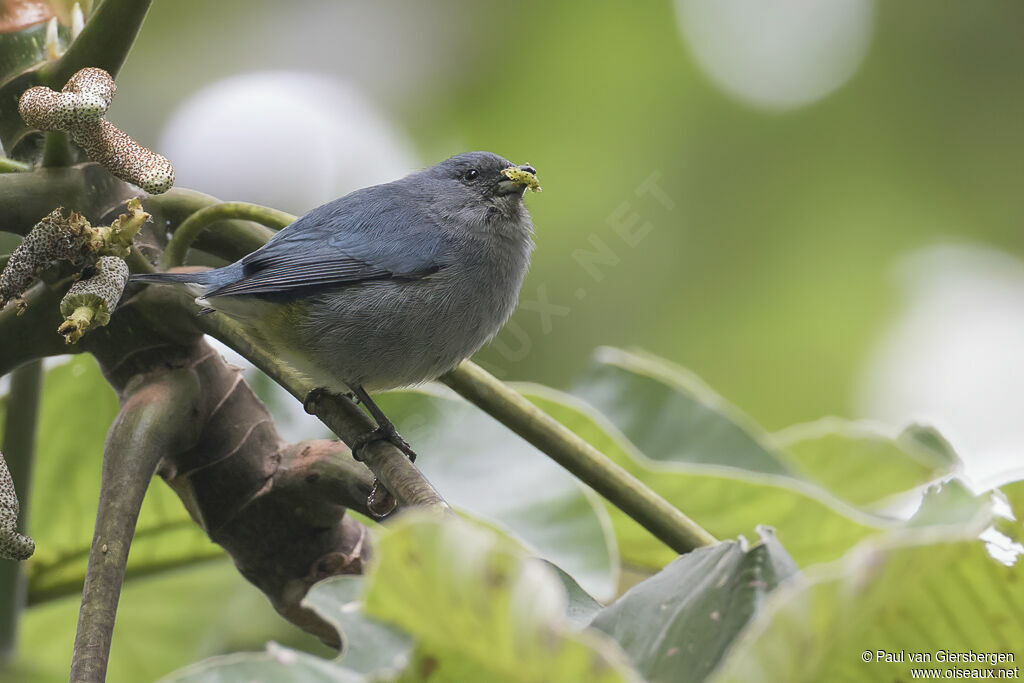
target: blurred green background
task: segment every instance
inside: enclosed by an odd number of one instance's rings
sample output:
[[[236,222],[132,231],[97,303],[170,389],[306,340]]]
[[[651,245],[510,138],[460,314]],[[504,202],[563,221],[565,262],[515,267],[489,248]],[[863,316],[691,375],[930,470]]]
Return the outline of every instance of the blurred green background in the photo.
[[[819,99],[786,107],[760,105],[734,97],[702,68],[680,28],[697,2],[499,3],[367,3],[173,0],[156,3],[120,81],[112,118],[153,145],[176,108],[194,92],[235,74],[284,69],[323,75],[357,89],[410,146],[414,161],[424,166],[463,150],[485,149],[538,166],[545,192],[527,198],[537,226],[537,250],[514,325],[478,357],[502,377],[565,385],[599,344],[643,347],[692,369],[770,429],[826,415],[854,413],[853,397],[867,354],[900,305],[892,265],[911,250],[941,241],[973,240],[1021,255],[1024,87],[1024,4],[1011,0],[975,4],[947,0],[766,3],[784,11],[780,20],[759,20],[751,2],[722,2],[723,12],[747,12],[749,26],[721,35],[725,52],[741,49],[761,25],[777,32],[766,50],[793,51],[798,64],[828,63],[847,29],[866,33],[860,54],[849,57],[850,73]],[[595,251],[594,238],[606,245],[617,264],[600,266],[600,282],[573,257],[577,250]],[[634,213],[653,229],[631,248],[609,223]],[[317,134],[282,121],[271,127],[298,149],[322,144]],[[302,170],[265,157],[266,170],[285,191],[303,181]],[[652,195],[636,197],[635,189],[653,174],[674,206],[669,210]],[[342,189],[359,185],[360,158],[348,158]],[[546,301],[559,307],[544,318],[531,303]],[[713,17],[696,28],[715,41]],[[771,73],[750,76],[770,91]],[[339,111],[334,126],[346,126],[346,111]]]

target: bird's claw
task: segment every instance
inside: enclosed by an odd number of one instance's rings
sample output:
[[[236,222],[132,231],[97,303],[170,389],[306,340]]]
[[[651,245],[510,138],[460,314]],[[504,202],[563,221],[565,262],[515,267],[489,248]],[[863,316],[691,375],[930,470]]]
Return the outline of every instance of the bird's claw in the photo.
[[[324,396],[329,393],[327,389],[323,387],[318,387],[311,390],[305,397],[303,401],[303,408],[306,413],[311,415],[315,415],[318,401]]]
[[[351,446],[351,452],[356,460],[362,461],[361,451],[371,443],[379,441],[388,441],[405,454],[409,458],[411,462],[415,462],[417,455],[410,446],[398,433],[393,424],[389,424],[379,426],[371,431],[364,434],[357,438]]]

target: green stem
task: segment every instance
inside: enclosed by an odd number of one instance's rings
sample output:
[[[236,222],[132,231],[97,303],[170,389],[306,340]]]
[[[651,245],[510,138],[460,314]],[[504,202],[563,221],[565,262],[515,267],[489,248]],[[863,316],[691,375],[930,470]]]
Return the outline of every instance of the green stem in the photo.
[[[0,173],[24,172],[32,169],[31,165],[5,157],[0,157]]]
[[[3,436],[3,451],[13,480],[18,492],[20,512],[18,523],[20,533],[26,533],[37,426],[38,411],[42,374],[41,360],[34,360],[20,366],[11,373],[11,382],[7,402]],[[15,650],[18,622],[27,599],[27,584],[22,562],[6,561],[0,563],[0,661],[5,661]]]
[[[180,224],[165,247],[160,266],[165,270],[182,265],[189,248],[206,227],[215,222],[227,219],[240,219],[249,220],[274,229],[280,229],[295,221],[295,216],[269,208],[241,202],[225,202],[198,210]]]
[[[51,131],[44,134],[44,141],[42,167],[63,167],[70,166],[73,162],[69,137],[67,133],[59,131]]]
[[[106,70],[115,78],[132,47],[150,6],[152,0],[104,0],[89,17],[81,33],[60,58],[40,69],[41,82],[59,91],[75,72],[85,67],[97,67]]]
[[[528,400],[472,362],[467,361],[442,377],[441,381],[531,443],[636,521],[675,551],[682,553],[718,542],[713,536],[642,482]]]
[[[198,554],[178,558],[149,562],[133,562],[132,566],[126,570],[125,577],[126,583],[133,579],[138,579],[153,575],[164,574],[171,571],[195,566],[225,559],[225,553],[216,547],[212,550],[202,551]],[[82,581],[78,578],[72,578],[52,583],[41,589],[33,589],[27,598],[29,607],[71,596],[82,595]]]
[[[274,231],[250,221],[231,219],[222,219],[218,224],[216,229],[202,232],[191,246],[229,261],[234,261],[262,246],[273,236]],[[149,197],[143,201],[145,209],[153,215],[156,222],[166,226],[173,231],[190,216],[201,209],[221,203],[217,198],[191,189],[176,187],[163,194]]]

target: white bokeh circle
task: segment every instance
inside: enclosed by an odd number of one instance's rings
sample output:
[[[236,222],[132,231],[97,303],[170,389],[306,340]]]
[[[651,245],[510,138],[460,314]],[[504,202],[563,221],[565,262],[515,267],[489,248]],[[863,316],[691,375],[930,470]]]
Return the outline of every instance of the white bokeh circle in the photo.
[[[178,186],[198,189],[226,200],[250,201],[299,214],[359,187],[394,180],[420,166],[405,139],[361,93],[335,78],[299,72],[266,71],[235,76],[209,85],[188,98],[173,113],[163,131],[158,147],[174,164]]]
[[[1024,348],[1024,263],[1008,254],[987,247],[950,245],[929,248],[912,254],[899,267],[906,302],[901,313],[884,332],[867,360],[856,400],[861,415],[899,425],[913,420],[933,424],[948,438],[964,460],[967,474],[975,484],[995,482],[1002,473],[1021,468],[1024,449]]]
[[[768,109],[791,109],[815,102],[842,86],[856,71],[867,52],[873,31],[875,11],[874,0],[674,0],[680,32],[700,67],[715,84],[734,97],[750,105]]]

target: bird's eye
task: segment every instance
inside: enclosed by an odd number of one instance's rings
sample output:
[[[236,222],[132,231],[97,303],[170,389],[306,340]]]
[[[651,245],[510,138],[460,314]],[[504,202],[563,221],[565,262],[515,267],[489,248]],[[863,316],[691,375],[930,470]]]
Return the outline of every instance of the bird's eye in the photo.
[[[474,180],[479,176],[479,172],[475,169],[470,169],[464,173],[464,179],[468,181]]]

